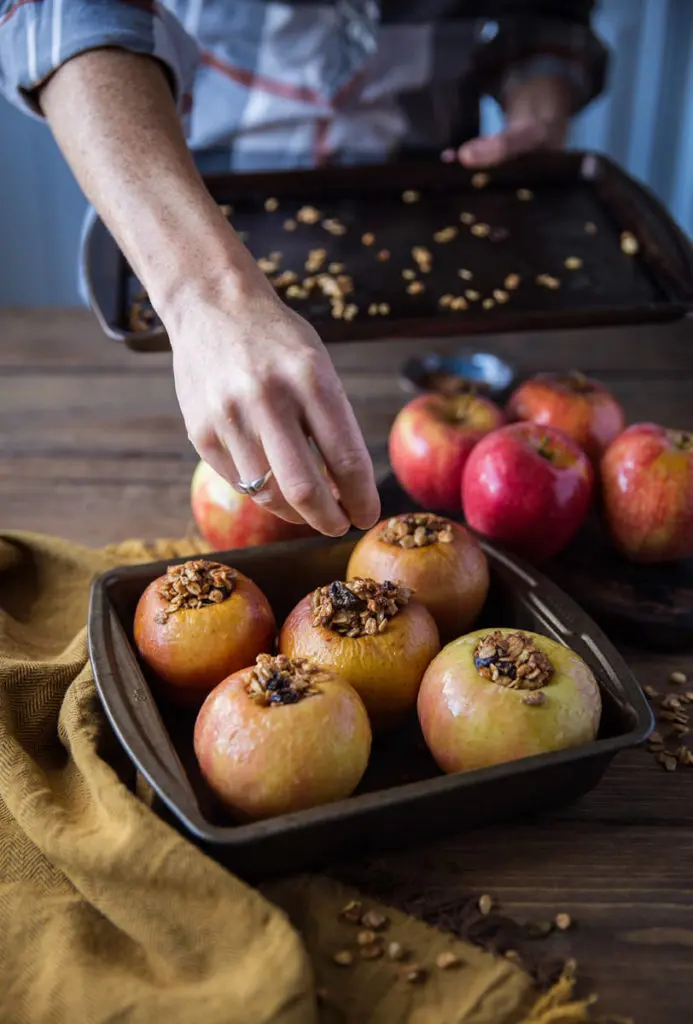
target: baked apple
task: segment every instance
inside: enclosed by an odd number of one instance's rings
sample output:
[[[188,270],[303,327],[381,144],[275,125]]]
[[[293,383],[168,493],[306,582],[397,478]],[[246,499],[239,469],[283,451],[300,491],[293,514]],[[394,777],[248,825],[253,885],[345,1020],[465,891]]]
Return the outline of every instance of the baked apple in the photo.
[[[481,610],[489,589],[489,573],[487,560],[476,538],[462,526],[442,517],[427,513],[402,514],[377,524],[358,542],[351,555],[347,571],[347,578],[369,577],[381,582],[394,579],[412,589],[418,601],[426,607],[436,622],[443,644],[457,637],[470,628]]]
[[[280,632],[279,651],[292,658],[306,658],[334,671],[355,688],[362,698],[375,728],[384,729],[398,725],[415,706],[418,689],[425,669],[440,648],[439,634],[434,619],[421,603],[412,599],[409,588],[388,581],[379,583],[372,579],[353,579],[347,582],[336,581],[315,591],[300,602],[289,615]]]
[[[622,407],[610,392],[598,381],[587,377],[576,370],[566,375],[545,373],[537,375],[521,384],[511,395],[506,412],[510,420],[529,420],[542,425],[556,427],[575,440],[593,461],[597,462],[608,446],[625,427],[625,416]]]
[[[149,584],[140,598],[135,612],[134,629],[135,644],[144,662],[165,686],[166,694],[173,702],[189,706],[198,706],[207,694],[228,675],[253,663],[259,653],[271,651],[276,633],[276,622],[268,601],[257,585],[237,570],[226,565],[198,558],[169,568],[166,573]]]
[[[208,696],[198,714],[194,732],[194,749],[204,778],[223,803],[241,820],[254,820],[310,808],[349,796],[360,782],[370,757],[371,729],[365,707],[355,690],[337,675],[306,660],[260,655],[255,666],[237,672],[220,683]]]
[[[601,714],[601,697],[597,682],[585,662],[575,652],[544,636],[531,632],[507,629],[481,629],[460,638],[445,647],[427,668],[418,696],[418,715],[425,740],[438,766],[447,773],[476,769],[590,742],[597,736]]]

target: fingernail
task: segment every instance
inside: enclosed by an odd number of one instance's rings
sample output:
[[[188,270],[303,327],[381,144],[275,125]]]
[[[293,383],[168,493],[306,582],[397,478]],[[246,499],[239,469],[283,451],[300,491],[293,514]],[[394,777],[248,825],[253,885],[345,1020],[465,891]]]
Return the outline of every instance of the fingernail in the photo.
[[[346,535],[351,527],[351,523],[345,520],[342,524],[333,526],[329,530],[323,531],[329,536],[336,538],[340,538]]]
[[[441,160],[444,162],[451,163],[455,161],[456,154],[454,149],[445,149],[441,154]]]

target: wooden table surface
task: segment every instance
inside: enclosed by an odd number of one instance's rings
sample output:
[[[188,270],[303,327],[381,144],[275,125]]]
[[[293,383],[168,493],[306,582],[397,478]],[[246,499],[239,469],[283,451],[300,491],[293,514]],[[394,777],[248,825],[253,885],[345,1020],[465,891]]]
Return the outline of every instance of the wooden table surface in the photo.
[[[409,893],[418,886],[443,907],[474,892],[492,892],[513,915],[535,919],[566,909],[577,923],[570,938],[586,991],[597,989],[602,1010],[632,1018],[639,1024],[684,1024],[693,1018],[693,769],[667,774],[641,748],[619,756],[598,788],[577,804],[531,822],[489,828],[386,858],[386,872]],[[176,405],[168,355],[133,355],[104,340],[87,312],[0,311],[0,525],[52,533],[91,545],[132,537],[179,536],[189,525],[188,487],[195,460]],[[630,420],[652,419],[693,430],[693,324],[663,326],[484,338],[478,344],[513,361],[522,371],[578,368],[599,375],[622,401]],[[368,439],[379,471],[385,472],[388,425],[404,400],[394,369],[409,354],[424,349],[425,341],[336,346],[332,352]],[[693,675],[693,655],[668,655],[621,647],[640,682],[660,687],[674,667]],[[439,351],[454,347],[453,341],[435,344]]]

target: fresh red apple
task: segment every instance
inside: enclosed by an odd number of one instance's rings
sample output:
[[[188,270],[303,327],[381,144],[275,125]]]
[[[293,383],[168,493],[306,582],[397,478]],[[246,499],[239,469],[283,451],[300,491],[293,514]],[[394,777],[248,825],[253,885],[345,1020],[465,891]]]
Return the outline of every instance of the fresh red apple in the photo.
[[[214,550],[228,550],[262,545],[279,541],[306,537],[314,534],[310,527],[286,522],[260,506],[250,497],[240,494],[205,462],[200,460],[193,475],[191,485],[191,504],[193,516],[199,532]]]
[[[365,707],[355,690],[336,674],[304,660],[260,655],[256,665],[231,675],[211,692],[198,714],[194,732],[194,748],[204,779],[239,820],[255,820],[306,809],[350,796],[367,768],[371,744],[371,729]]]
[[[455,511],[460,509],[460,479],[469,454],[480,439],[503,424],[505,420],[504,413],[489,399],[473,392],[455,396],[436,394],[424,394],[409,402],[398,414],[391,429],[389,441],[389,452],[392,469],[400,485],[416,503],[427,509]]]
[[[593,491],[593,471],[589,460],[577,443],[559,430],[529,422],[521,422],[503,427],[483,439],[472,452],[465,467],[462,484],[462,499],[466,521],[472,529],[491,540],[502,544],[531,561],[539,561],[555,555],[572,539],[582,524],[589,509]]]
[[[627,428],[609,447],[602,460],[601,467],[605,516],[615,544],[629,559],[639,562],[661,562],[693,557],[693,433],[671,430],[652,423],[639,423]]]
[[[166,573],[149,584],[139,599],[134,616],[134,640],[141,658],[156,676],[160,686],[172,702],[187,706],[199,706],[208,693],[228,675],[254,662],[258,654],[272,650],[276,632],[276,621],[268,600],[253,581],[229,566],[203,559],[196,559],[168,569]]]
[[[614,397],[600,382],[574,371],[566,375],[544,373],[531,378],[519,386],[510,397],[506,411],[510,420],[529,420],[542,425],[557,427],[574,439],[594,462],[598,461],[605,450],[624,428],[625,420],[623,409]]]
[[[416,704],[424,738],[438,766],[446,773],[472,770],[587,743],[596,738],[601,716],[601,695],[595,679],[586,663],[570,649],[542,635],[524,631],[484,628],[453,641],[432,661],[424,675]]]
[[[379,523],[364,535],[354,548],[347,567],[347,579],[369,577],[378,581],[395,580],[412,589],[418,601],[426,607],[435,620],[443,643],[458,637],[473,625],[485,602],[489,587],[489,572],[487,559],[477,539],[461,525],[430,513],[412,513],[399,515]]]

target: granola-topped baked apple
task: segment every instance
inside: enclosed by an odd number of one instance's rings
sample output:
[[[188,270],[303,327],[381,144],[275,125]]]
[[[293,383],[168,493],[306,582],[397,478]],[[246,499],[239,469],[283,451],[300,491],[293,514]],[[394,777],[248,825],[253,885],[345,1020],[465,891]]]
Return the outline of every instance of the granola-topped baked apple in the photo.
[[[431,663],[424,676],[418,698],[418,715],[425,740],[440,769],[448,773],[480,768],[591,742],[597,735],[601,714],[601,697],[598,685],[588,665],[573,650],[535,632],[499,628],[477,630],[447,645]]]
[[[165,687],[167,696],[176,703],[193,706],[199,705],[212,688],[228,675],[253,663],[258,654],[271,651],[276,633],[276,622],[268,601],[256,584],[234,568],[204,559],[196,559],[170,568],[145,589],[136,608],[134,624],[134,641],[143,660]]]
[[[194,732],[194,749],[204,778],[223,803],[241,820],[254,820],[310,808],[349,796],[359,783],[367,766],[371,744],[371,728],[365,708],[356,691],[335,673],[302,659],[259,655],[256,664],[226,678],[209,694],[198,715]]]
[[[475,537],[462,526],[446,518],[428,513],[410,513],[393,517],[376,525],[358,542],[352,553],[347,570],[347,578],[371,577],[377,580],[396,579],[414,591],[417,600],[427,608],[435,619],[443,644],[457,637],[470,628],[481,611],[489,589],[489,571],[486,557]]]
[[[410,588],[388,581],[380,583],[367,578],[333,582],[316,590],[304,598],[289,615],[280,632],[279,651],[290,657],[304,657],[335,671],[355,688],[362,698],[375,728],[382,729],[397,726],[414,707],[421,679],[427,666],[440,648],[439,634],[434,619],[422,604],[413,598]]]

